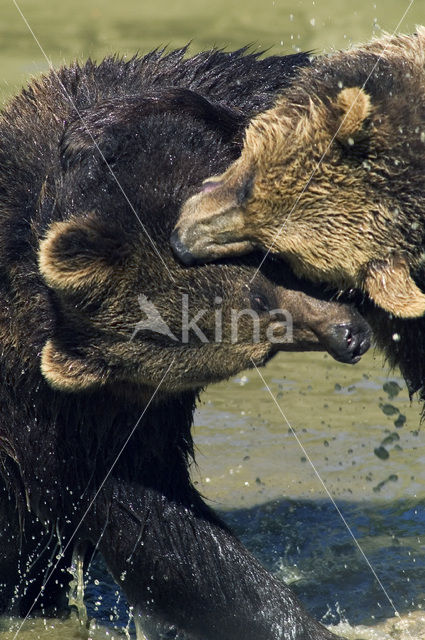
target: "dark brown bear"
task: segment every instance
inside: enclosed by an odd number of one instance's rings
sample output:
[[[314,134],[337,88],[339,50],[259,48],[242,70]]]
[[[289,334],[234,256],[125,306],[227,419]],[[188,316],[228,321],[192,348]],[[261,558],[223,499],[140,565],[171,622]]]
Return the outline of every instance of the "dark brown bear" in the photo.
[[[375,303],[395,316],[406,318],[422,316],[425,311],[425,295],[414,280],[424,265],[425,155],[425,28],[419,28],[413,36],[385,36],[366,45],[319,59],[300,73],[296,81],[271,109],[253,119],[246,132],[242,154],[224,174],[207,181],[202,191],[185,204],[178,225],[180,247],[184,245],[186,263],[190,254],[202,260],[244,253],[258,246],[283,256],[300,275],[343,288],[357,287],[366,292]]]
[[[354,363],[368,346],[368,326],[352,308],[315,296],[287,270],[268,265],[250,285],[259,257],[187,270],[174,260],[168,243],[182,202],[194,193],[208,175],[222,171],[235,159],[244,124],[249,116],[268,106],[298,66],[307,63],[305,56],[260,60],[244,53],[207,52],[186,60],[180,51],[164,56],[160,52],[125,62],[115,59],[66,68],[39,79],[8,105],[0,121],[0,262],[1,276],[0,335],[1,353],[0,442],[2,519],[0,557],[2,608],[22,614],[35,609],[58,608],[69,579],[66,569],[73,546],[95,545],[134,607],[137,625],[152,639],[247,640],[323,640],[335,637],[306,613],[288,588],[265,571],[202,500],[190,482],[189,467],[193,454],[191,428],[195,401],[201,387],[252,365],[262,365],[280,349],[327,349],[340,360]],[[230,311],[255,310],[259,319],[259,338],[254,342],[250,318],[242,318],[236,340],[230,339]],[[286,308],[293,316],[293,342],[276,344],[270,335],[285,337],[270,310]],[[182,339],[182,299],[188,301],[191,319],[205,312],[186,340]],[[216,341],[215,313],[218,299],[222,299],[222,339]],[[141,301],[155,309],[150,328],[146,326]],[[51,570],[49,562],[60,550],[62,558]]]

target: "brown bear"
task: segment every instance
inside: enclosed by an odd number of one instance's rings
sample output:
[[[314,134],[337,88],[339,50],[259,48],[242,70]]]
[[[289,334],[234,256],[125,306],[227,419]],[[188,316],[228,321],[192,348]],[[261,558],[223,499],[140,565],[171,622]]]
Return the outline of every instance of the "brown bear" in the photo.
[[[425,311],[425,296],[415,280],[424,265],[425,155],[425,28],[420,27],[413,36],[385,36],[363,46],[320,58],[302,70],[272,108],[253,119],[246,131],[241,156],[221,175],[208,179],[201,190],[184,204],[173,238],[176,253],[187,263],[196,259],[203,261],[245,253],[257,247],[277,253],[286,259],[298,274],[345,289],[354,287],[366,292],[377,305],[397,317],[410,318],[422,316]]]
[[[187,640],[330,640],[335,636],[310,617],[287,586],[268,573],[204,502],[189,479],[193,448],[191,430],[194,408],[200,389],[210,382],[226,378],[246,367],[265,364],[278,350],[327,349],[342,361],[355,362],[369,345],[369,327],[353,307],[329,299],[322,290],[296,278],[279,264],[266,263],[252,283],[260,260],[259,255],[188,269],[176,262],[168,242],[182,203],[194,194],[208,174],[222,172],[236,157],[246,120],[270,105],[300,65],[309,64],[306,56],[260,59],[243,51],[229,53],[210,51],[186,59],[182,50],[165,55],[158,51],[126,62],[116,58],[61,69],[35,81],[8,105],[0,119],[0,351],[0,506],[3,523],[0,534],[0,606],[17,614],[62,607],[69,580],[67,569],[73,549],[96,548],[134,608],[136,623],[150,639],[175,638]],[[271,340],[283,330],[270,311],[281,308],[290,312],[293,322],[292,342]],[[242,316],[236,340],[230,330],[231,311],[255,313],[259,320],[258,339],[253,340],[252,317]],[[190,305],[184,340],[182,308]],[[220,308],[221,333],[217,340],[217,301]]]

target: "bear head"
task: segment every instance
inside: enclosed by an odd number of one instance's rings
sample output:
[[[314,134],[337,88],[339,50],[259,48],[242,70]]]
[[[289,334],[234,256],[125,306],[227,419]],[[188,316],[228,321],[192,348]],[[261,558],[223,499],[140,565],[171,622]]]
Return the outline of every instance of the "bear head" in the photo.
[[[177,392],[226,378],[243,368],[263,364],[279,350],[309,350],[326,349],[341,361],[356,362],[369,345],[369,329],[353,308],[335,301],[272,262],[257,272],[258,254],[219,265],[202,265],[188,270],[174,259],[168,240],[180,207],[192,189],[191,184],[207,176],[213,163],[229,161],[228,143],[217,141],[217,131],[195,119],[189,126],[187,114],[165,113],[151,114],[144,98],[129,97],[96,105],[67,126],[60,145],[61,168],[53,180],[61,186],[52,190],[47,183],[40,196],[38,267],[48,288],[54,322],[41,349],[41,371],[54,388],[69,391],[82,391],[108,385],[118,394],[161,386],[161,391]],[[206,148],[216,149],[208,160]]]
[[[172,238],[175,251],[186,263],[245,253],[257,247],[284,256],[297,273],[314,280],[328,282],[341,288],[361,288],[380,307],[399,317],[420,317],[425,311],[425,297],[413,278],[423,264],[425,168],[425,29],[420,27],[414,36],[384,37],[365,46],[318,59],[312,66],[301,71],[297,80],[272,108],[253,119],[246,131],[242,154],[223,174],[208,179],[200,192],[186,202]]]

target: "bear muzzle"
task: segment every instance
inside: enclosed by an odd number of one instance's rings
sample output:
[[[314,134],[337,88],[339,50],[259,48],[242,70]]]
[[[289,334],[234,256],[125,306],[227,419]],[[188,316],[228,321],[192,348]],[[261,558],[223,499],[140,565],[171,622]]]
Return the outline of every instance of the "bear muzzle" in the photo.
[[[363,354],[369,349],[371,342],[371,331],[368,324],[359,315],[359,319],[353,322],[335,325],[329,329],[328,334],[323,340],[327,350],[337,361],[350,364],[354,364],[358,362]]]
[[[182,207],[179,219],[170,239],[173,252],[180,261],[187,266],[197,263],[211,262],[218,259],[246,254],[250,252],[255,248],[255,244],[249,236],[244,213],[237,198],[237,191],[219,182],[204,184],[204,189],[187,200]]]

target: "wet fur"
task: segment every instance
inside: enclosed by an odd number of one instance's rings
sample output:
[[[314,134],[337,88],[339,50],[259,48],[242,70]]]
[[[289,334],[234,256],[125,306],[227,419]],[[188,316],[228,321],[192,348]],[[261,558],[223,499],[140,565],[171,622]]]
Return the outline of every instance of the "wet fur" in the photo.
[[[175,263],[168,240],[180,206],[211,173],[222,171],[238,154],[239,123],[270,105],[297,66],[308,63],[306,57],[259,59],[242,51],[228,54],[213,50],[188,59],[180,51],[165,55],[159,52],[125,62],[116,58],[64,68],[36,81],[8,105],[0,121],[0,374],[1,378],[0,431],[1,508],[10,527],[2,529],[2,608],[26,614],[40,588],[48,558],[55,553],[58,533],[64,546],[76,530],[75,542],[88,541],[99,549],[117,582],[122,586],[150,638],[170,637],[233,640],[325,640],[335,637],[309,617],[287,587],[268,574],[208,508],[190,482],[189,467],[193,454],[191,428],[197,393],[205,383],[225,378],[254,361],[261,365],[272,355],[267,341],[254,346],[245,327],[237,344],[204,345],[192,337],[190,344],[177,346],[164,336],[142,334],[128,340],[141,315],[136,296],[142,291],[153,300],[173,331],[178,329],[176,314],[182,292],[188,292],[195,309],[209,307],[214,296],[222,296],[224,309],[237,305],[245,309],[258,293],[275,305],[276,282],[283,282],[273,266],[260,273],[251,289],[246,287],[259,261],[255,259],[188,270]],[[67,587],[67,555],[35,606],[56,612]],[[163,265],[75,112],[75,106],[91,125],[95,140],[118,177],[171,273]],[[23,575],[15,568],[22,548]],[[168,375],[151,403],[147,406],[167,370]],[[42,561],[27,569],[38,552]],[[119,455],[133,429],[131,440]]]
[[[177,227],[181,241],[199,262],[248,252],[259,246],[284,256],[298,273],[315,280],[328,282],[345,289],[355,286],[367,293],[374,302],[365,302],[377,341],[391,365],[400,367],[412,393],[417,392],[425,400],[424,342],[425,330],[424,223],[425,163],[425,27],[419,27],[413,36],[385,36],[365,45],[318,58],[302,71],[270,110],[254,118],[246,131],[242,155],[222,174],[215,177],[217,188],[196,194],[184,204]],[[244,184],[250,186],[242,203],[237,196]]]

